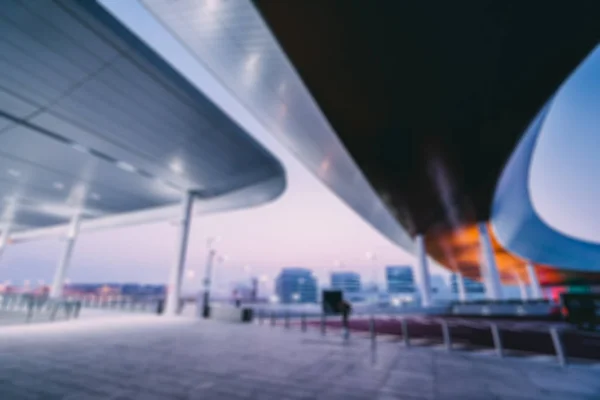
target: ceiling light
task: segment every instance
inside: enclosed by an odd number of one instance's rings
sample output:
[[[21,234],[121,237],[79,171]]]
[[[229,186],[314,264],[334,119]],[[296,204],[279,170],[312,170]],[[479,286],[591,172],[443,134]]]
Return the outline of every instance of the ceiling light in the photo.
[[[126,162],[122,161],[118,161],[116,164],[117,167],[123,170],[130,172],[135,172],[136,170],[136,168],[132,165]]]
[[[248,70],[253,70],[255,67],[259,59],[259,54],[255,53],[252,53],[247,59],[245,64],[245,68]]]
[[[60,190],[64,189],[64,184],[61,182],[54,182],[53,187],[58,190]]]
[[[21,175],[20,171],[13,169],[9,169],[8,172],[8,174],[14,177],[19,177]]]
[[[170,163],[169,166],[172,171],[178,174],[179,174],[183,173],[183,167],[182,163],[178,160],[177,160]]]
[[[101,196],[97,193],[94,192],[90,194],[90,198],[94,200],[100,200]]]
[[[72,146],[72,148],[80,152],[85,153],[89,153],[89,149],[84,146],[81,145],[77,143],[74,143],[70,146]]]

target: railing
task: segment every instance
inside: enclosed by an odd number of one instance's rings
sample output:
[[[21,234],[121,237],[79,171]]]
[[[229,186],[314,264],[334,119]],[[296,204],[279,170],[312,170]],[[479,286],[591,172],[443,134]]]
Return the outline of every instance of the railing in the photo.
[[[51,299],[45,296],[37,296],[26,294],[0,294],[0,312],[2,312],[2,316],[0,316],[0,324],[39,321],[51,321],[65,319],[78,318],[81,307],[81,302],[76,300],[57,300]]]
[[[345,340],[358,333],[370,340],[373,350],[380,334],[395,335],[406,347],[439,345],[444,351],[456,351],[458,347],[466,347],[480,351],[489,350],[490,354],[500,357],[505,357],[509,354],[543,354],[554,357],[562,367],[569,362],[569,354],[573,353],[573,357],[600,360],[600,334],[585,334],[591,350],[580,349],[583,340],[578,341],[573,337],[581,333],[554,324],[542,325],[536,331],[522,331],[517,328],[511,329],[495,321],[472,321],[477,323],[469,326],[465,320],[455,320],[438,317],[429,318],[421,322],[417,319],[395,315],[390,316],[352,315],[348,330],[344,329],[340,315],[328,315],[321,313],[307,313],[289,310],[279,310],[257,309],[255,312],[256,322],[260,325],[281,326],[285,329],[298,329],[302,332],[307,332],[310,326],[321,335],[326,336],[329,331],[342,332]],[[595,343],[590,344],[591,337]]]
[[[84,308],[109,310],[129,312],[150,313],[158,313],[162,311],[163,300],[159,298],[152,298],[125,296],[80,296],[78,298]]]

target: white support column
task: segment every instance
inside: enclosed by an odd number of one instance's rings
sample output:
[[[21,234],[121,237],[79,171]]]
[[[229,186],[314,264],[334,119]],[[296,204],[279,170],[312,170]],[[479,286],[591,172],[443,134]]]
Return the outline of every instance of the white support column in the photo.
[[[182,204],[180,220],[178,221],[179,225],[179,233],[177,241],[176,256],[173,266],[171,267],[167,290],[166,302],[164,311],[164,315],[171,316],[179,314],[179,305],[181,294],[181,289],[187,251],[187,247],[189,234],[194,197],[194,192],[187,192],[184,200]]]
[[[542,299],[543,295],[541,287],[533,265],[532,263],[527,263],[526,267],[529,278],[531,291],[531,299]]]
[[[62,297],[63,291],[63,287],[73,250],[79,230],[80,219],[80,215],[75,215],[72,219],[66,237],[66,244],[62,255],[56,269],[50,292],[50,298],[58,298]]]
[[[460,301],[463,302],[467,300],[467,295],[465,286],[464,277],[459,273],[455,273],[457,277],[458,296]]]
[[[486,297],[490,300],[498,300],[502,299],[501,283],[496,263],[494,252],[489,234],[488,227],[486,222],[481,222],[477,224],[480,238],[480,243],[482,251],[483,260],[482,269],[486,291]]]
[[[6,247],[10,233],[10,228],[7,224],[1,228],[0,237],[0,259],[1,259]]]
[[[419,288],[421,299],[421,303],[423,307],[427,307],[431,306],[431,289],[430,276],[428,266],[427,254],[423,235],[416,235],[417,266],[416,271],[417,273]]]
[[[520,277],[518,273],[515,272],[514,275],[519,287],[520,292],[521,300],[525,301],[528,300],[528,296],[527,287],[524,282]]]

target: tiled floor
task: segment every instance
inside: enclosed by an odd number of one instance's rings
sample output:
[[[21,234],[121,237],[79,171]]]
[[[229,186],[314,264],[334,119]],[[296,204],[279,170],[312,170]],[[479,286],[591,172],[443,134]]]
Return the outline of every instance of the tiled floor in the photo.
[[[315,331],[303,333],[278,327],[207,322],[186,318],[169,319],[146,315],[132,315],[125,318],[105,317],[27,326],[0,328],[0,399],[84,399],[204,399],[410,399],[600,399],[600,370],[581,367],[562,368],[552,363],[517,360],[499,360],[493,357],[415,348],[405,349],[395,342],[381,341],[373,354],[369,340],[353,338],[346,345],[337,334],[322,337]]]

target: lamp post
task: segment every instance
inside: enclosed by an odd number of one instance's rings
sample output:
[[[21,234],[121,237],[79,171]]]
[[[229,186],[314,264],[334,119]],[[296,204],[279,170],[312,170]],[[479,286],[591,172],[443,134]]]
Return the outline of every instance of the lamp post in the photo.
[[[377,302],[378,294],[378,289],[376,281],[376,271],[375,266],[376,268],[377,257],[376,253],[371,251],[367,251],[365,254],[366,259],[370,261],[373,265],[372,264],[371,275],[371,279],[374,286],[373,285],[374,290],[373,297],[373,302]]]
[[[211,237],[207,239],[207,251],[208,249],[207,260],[205,266],[205,274],[203,284],[204,288],[203,289],[202,312],[202,318],[210,318],[210,291],[212,271],[213,263],[216,255],[216,251],[213,246],[216,242],[220,240],[220,237]]]

